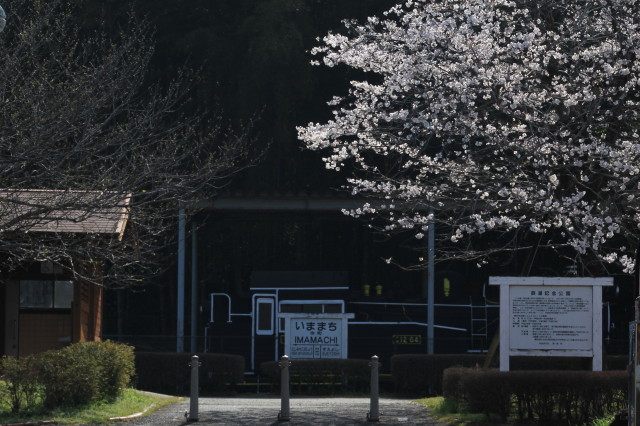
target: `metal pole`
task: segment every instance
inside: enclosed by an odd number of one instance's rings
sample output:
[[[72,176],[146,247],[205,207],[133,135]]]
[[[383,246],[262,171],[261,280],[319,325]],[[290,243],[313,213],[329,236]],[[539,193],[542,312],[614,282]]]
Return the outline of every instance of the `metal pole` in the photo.
[[[630,339],[633,345],[630,349],[629,354],[631,355],[630,370],[629,374],[632,380],[627,411],[628,425],[632,426],[636,426],[640,415],[640,361],[638,357],[640,353],[639,349],[640,345],[640,248],[636,248],[636,261],[634,271],[635,284],[634,293],[635,298],[634,303],[634,317],[632,335]]]
[[[634,379],[634,403],[632,417],[629,422],[631,425],[637,425],[640,417],[640,364],[639,360],[640,350],[640,296],[635,301],[635,344],[633,349],[634,353],[634,371],[632,372]]]
[[[635,361],[636,357],[636,352],[637,324],[634,317],[634,321],[629,322],[629,340],[628,361],[627,370],[629,374],[628,381],[628,390],[627,403],[628,401],[627,414],[628,426],[635,426],[636,410],[636,365]],[[637,318],[638,313],[637,308],[635,314]]]
[[[378,356],[375,355],[371,357],[369,365],[371,368],[370,400],[370,410],[367,414],[367,421],[372,422],[377,422],[380,420],[379,405],[379,367],[380,365]]]
[[[279,362],[279,366],[281,370],[281,410],[278,415],[278,421],[290,421],[290,405],[289,374],[289,367],[291,364],[287,355],[283,355]]]
[[[192,240],[191,279],[191,322],[190,327],[191,349],[192,354],[197,352],[197,344],[196,340],[197,334],[198,294],[198,288],[197,281],[198,283],[197,268],[197,227],[194,221],[192,219],[192,230],[191,234]]]
[[[191,359],[191,365],[190,363],[191,371],[190,396],[190,407],[188,421],[199,421],[199,409],[198,405],[199,395],[199,368],[200,364],[198,355],[193,355]]]
[[[434,311],[435,283],[434,272],[435,264],[434,260],[435,256],[435,223],[433,217],[433,211],[431,211],[428,226],[428,274],[427,301],[428,305],[427,310],[427,354],[434,354],[434,324],[435,318]]]
[[[6,14],[3,8],[0,5],[0,31],[1,33],[4,29],[6,24]]]
[[[177,325],[176,336],[177,340],[176,347],[176,352],[180,353],[184,352],[184,317],[185,281],[185,233],[186,223],[185,212],[184,208],[179,210],[178,237],[178,265],[177,288]]]

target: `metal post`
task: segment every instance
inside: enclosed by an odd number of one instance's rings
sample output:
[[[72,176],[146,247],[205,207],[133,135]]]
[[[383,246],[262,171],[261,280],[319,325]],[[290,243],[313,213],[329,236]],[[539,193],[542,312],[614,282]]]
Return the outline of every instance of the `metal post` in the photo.
[[[634,381],[634,400],[633,413],[629,412],[632,416],[630,416],[630,424],[637,425],[640,417],[640,364],[639,360],[640,350],[640,297],[635,300],[635,344],[633,349],[634,353],[634,369],[633,373]]]
[[[184,309],[185,287],[185,255],[186,251],[185,244],[185,234],[186,220],[184,208],[179,210],[178,227],[178,265],[177,288],[177,307],[176,352],[180,353],[184,352],[184,323],[185,317]]]
[[[635,411],[636,393],[636,384],[635,380],[636,374],[635,364],[636,354],[636,338],[637,328],[635,319],[629,323],[629,334],[628,339],[629,339],[628,362],[627,367],[628,377],[627,414],[628,426],[635,426],[636,410]],[[638,313],[636,309],[636,316]]]
[[[283,355],[279,363],[279,366],[281,370],[281,410],[278,415],[278,421],[290,421],[290,405],[289,374],[289,367],[291,364],[287,355]]]
[[[190,326],[191,352],[193,353],[197,352],[197,343],[196,339],[197,335],[198,303],[198,292],[197,243],[197,224],[192,219],[192,227],[191,236],[192,240],[191,273],[191,317]]]
[[[1,33],[4,29],[6,24],[6,14],[3,8],[0,5],[0,31]]]
[[[199,421],[199,409],[198,405],[199,395],[199,368],[200,364],[198,355],[193,355],[190,362],[191,372],[190,395],[190,408],[189,412],[188,421]]]
[[[380,420],[379,405],[379,367],[380,365],[378,356],[375,355],[371,357],[370,365],[371,369],[370,402],[370,410],[367,414],[367,421],[372,422],[377,422]]]
[[[427,354],[434,354],[434,338],[435,340],[434,329],[435,316],[434,312],[435,284],[435,224],[433,211],[431,211],[428,226],[428,274],[427,301],[428,305],[427,310]]]

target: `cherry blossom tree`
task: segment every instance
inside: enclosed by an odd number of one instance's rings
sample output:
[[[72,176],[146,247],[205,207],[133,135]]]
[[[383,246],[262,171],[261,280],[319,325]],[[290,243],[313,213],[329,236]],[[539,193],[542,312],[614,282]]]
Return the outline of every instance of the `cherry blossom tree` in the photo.
[[[309,149],[322,151],[327,169],[352,171],[346,185],[356,195],[367,195],[376,200],[349,214],[356,216],[370,214],[383,217],[386,232],[409,231],[421,239],[433,218],[438,224],[438,232],[459,246],[483,235],[517,235],[523,232],[539,234],[554,247],[573,247],[577,257],[597,257],[603,265],[616,264],[631,273],[640,234],[640,3],[636,0],[410,0],[389,10],[382,18],[372,17],[366,22],[345,22],[344,34],[329,33],[312,52],[328,67],[347,67],[360,71],[361,78],[352,81],[347,95],[332,98],[333,117],[325,123],[311,123],[298,129],[299,137]],[[488,248],[467,246],[461,251],[486,254]]]

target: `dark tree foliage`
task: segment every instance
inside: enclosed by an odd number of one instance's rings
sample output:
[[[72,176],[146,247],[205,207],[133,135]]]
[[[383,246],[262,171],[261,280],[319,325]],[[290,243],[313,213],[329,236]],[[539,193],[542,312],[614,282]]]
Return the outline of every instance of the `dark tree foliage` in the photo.
[[[195,83],[194,74],[176,69],[173,78],[166,76],[162,85],[150,84],[147,74],[154,51],[154,38],[148,21],[131,18],[85,26],[75,2],[63,0],[51,2],[12,0],[3,2],[9,23],[0,37],[0,101],[0,239],[3,267],[9,268],[26,261],[52,261],[80,275],[83,271],[73,263],[79,260],[101,265],[115,287],[128,285],[158,271],[162,264],[159,253],[174,232],[175,216],[180,206],[200,198],[214,195],[229,176],[244,166],[248,143],[247,132],[223,132],[218,118],[198,113],[195,108],[183,109]],[[127,207],[129,218],[123,239],[94,233],[64,233],[60,224],[90,222],[103,215],[109,216],[114,209]],[[24,194],[26,190],[40,190],[37,199]],[[37,232],[44,227],[49,227],[54,232]]]
[[[270,145],[259,165],[244,172],[232,183],[232,189],[247,192],[277,193],[323,191],[341,184],[337,177],[325,172],[319,155],[301,150],[294,126],[329,115],[329,108],[322,104],[335,92],[346,88],[354,73],[349,72],[339,75],[311,66],[309,50],[317,44],[316,38],[340,26],[341,19],[362,18],[382,12],[397,2],[390,0],[193,0],[189,1],[139,0],[132,5],[137,15],[148,17],[157,30],[157,48],[151,62],[151,81],[166,81],[183,65],[201,69],[203,77],[192,94],[190,106],[222,110],[226,119],[237,126],[259,116],[255,131],[261,143]],[[105,16],[111,27],[124,18],[131,6],[128,0],[97,1],[88,1],[85,10],[93,18]]]

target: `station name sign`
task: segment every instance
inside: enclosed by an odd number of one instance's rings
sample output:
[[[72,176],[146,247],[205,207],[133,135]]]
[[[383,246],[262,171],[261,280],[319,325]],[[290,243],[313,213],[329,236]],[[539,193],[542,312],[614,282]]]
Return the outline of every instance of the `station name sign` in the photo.
[[[353,318],[354,314],[294,314],[286,313],[281,315],[285,320],[285,353],[291,359],[340,359],[347,358],[348,338],[348,319]]]

